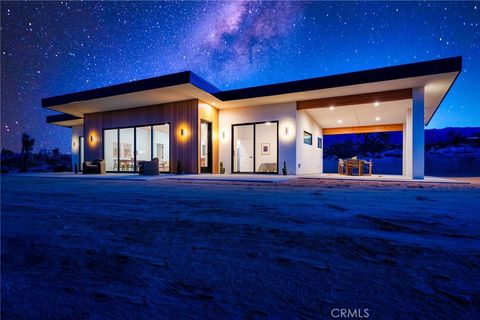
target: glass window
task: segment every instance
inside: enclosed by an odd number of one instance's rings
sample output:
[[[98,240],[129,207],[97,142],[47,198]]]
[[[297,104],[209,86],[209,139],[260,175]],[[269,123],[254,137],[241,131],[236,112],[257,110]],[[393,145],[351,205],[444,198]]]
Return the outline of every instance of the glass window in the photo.
[[[120,139],[119,148],[119,165],[120,171],[135,171],[134,162],[134,128],[124,128],[119,130]]]
[[[169,164],[170,158],[169,160],[170,148],[169,143],[170,139],[170,135],[169,124],[165,124],[163,125],[159,125],[153,126],[153,158],[158,158],[159,162],[159,172],[170,172]]]
[[[152,159],[151,148],[151,132],[152,134],[151,126],[147,126],[143,127],[136,127],[136,151],[137,171],[138,169],[138,163],[141,161],[149,161]]]
[[[106,171],[118,171],[118,129],[110,129],[108,130],[104,130],[104,155],[106,167]]]
[[[304,143],[310,145],[312,145],[313,142],[312,135],[311,133],[304,131],[303,134]]]
[[[255,171],[262,173],[277,173],[277,132],[278,122],[267,122],[263,123],[255,124]]]

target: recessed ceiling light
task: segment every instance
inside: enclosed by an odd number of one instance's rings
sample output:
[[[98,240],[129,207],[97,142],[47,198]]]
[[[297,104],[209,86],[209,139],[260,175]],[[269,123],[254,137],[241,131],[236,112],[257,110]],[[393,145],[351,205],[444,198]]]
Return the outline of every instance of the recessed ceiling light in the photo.
[[[376,117],[375,119],[376,121],[380,121],[380,117]]]
[[[377,100],[375,103],[374,101],[374,106],[379,106],[379,102]]]
[[[329,109],[330,110],[334,110],[334,106],[330,106]]]
[[[336,122],[340,124],[343,122],[343,121],[341,119]]]

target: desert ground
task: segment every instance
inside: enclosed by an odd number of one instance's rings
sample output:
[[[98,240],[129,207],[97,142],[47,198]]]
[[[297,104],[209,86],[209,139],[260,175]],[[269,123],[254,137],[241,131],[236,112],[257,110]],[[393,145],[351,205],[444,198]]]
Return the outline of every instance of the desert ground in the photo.
[[[472,319],[480,317],[480,185],[393,183],[298,179],[280,183],[193,182],[160,180],[150,181],[124,181],[42,178],[2,175],[1,183],[1,319],[332,319],[331,310],[337,308],[368,309],[369,319]]]

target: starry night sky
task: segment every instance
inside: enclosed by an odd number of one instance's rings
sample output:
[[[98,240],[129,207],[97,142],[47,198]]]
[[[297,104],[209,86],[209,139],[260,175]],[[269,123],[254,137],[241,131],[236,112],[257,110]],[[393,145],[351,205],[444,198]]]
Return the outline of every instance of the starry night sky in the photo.
[[[480,2],[455,3],[441,2],[432,3],[398,2],[363,3],[345,2],[280,2],[187,2],[181,3],[167,2],[1,2],[1,145],[17,152],[20,148],[20,135],[26,131],[36,139],[35,151],[59,147],[64,152],[70,151],[70,129],[45,124],[45,117],[53,112],[40,108],[40,98],[47,97],[186,70],[192,70],[219,88],[227,89],[286,81],[459,55],[463,56],[463,72],[431,122],[428,128],[440,128],[450,126],[480,126],[480,25]]]

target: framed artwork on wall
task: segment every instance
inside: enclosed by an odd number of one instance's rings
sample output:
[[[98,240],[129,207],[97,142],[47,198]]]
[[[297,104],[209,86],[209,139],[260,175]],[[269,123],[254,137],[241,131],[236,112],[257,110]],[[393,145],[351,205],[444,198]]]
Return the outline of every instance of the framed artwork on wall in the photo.
[[[324,148],[323,147],[323,142],[321,137],[318,137],[317,140],[317,147],[320,149]]]
[[[304,131],[303,134],[303,139],[305,144],[312,145],[313,141],[312,134],[306,131]]]
[[[262,143],[261,146],[261,154],[264,155],[270,155],[270,143]]]

